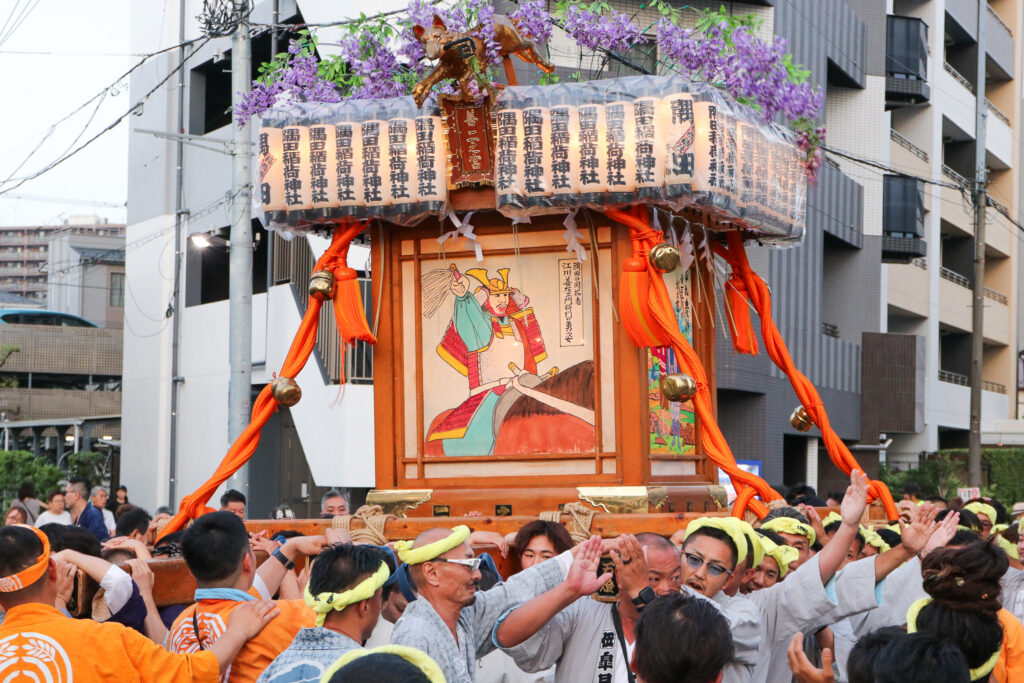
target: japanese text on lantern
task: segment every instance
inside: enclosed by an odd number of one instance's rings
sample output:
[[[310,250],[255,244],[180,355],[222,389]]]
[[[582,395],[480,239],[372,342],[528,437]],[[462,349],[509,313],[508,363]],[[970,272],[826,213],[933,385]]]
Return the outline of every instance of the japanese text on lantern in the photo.
[[[523,111],[524,147],[524,162],[525,192],[530,193],[539,193],[544,191],[543,182],[544,177],[543,158],[543,112],[539,109],[527,109]]]
[[[266,181],[267,173],[276,161],[275,157],[270,154],[269,133],[265,131],[261,131],[258,139],[259,165],[259,176],[261,180],[260,188],[261,200],[264,205],[269,205],[271,202],[271,184]]]
[[[582,346],[585,342],[584,336],[583,303],[583,281],[582,262],[576,259],[558,259],[559,289],[560,346]]]
[[[408,167],[408,147],[407,143],[408,127],[408,120],[402,119],[396,119],[388,121],[389,153],[389,164],[391,195],[391,200],[406,199],[411,199],[408,187],[410,178]]]
[[[297,127],[286,127],[283,133],[283,148],[282,161],[284,170],[285,203],[290,206],[300,205],[302,201],[301,196],[302,183],[300,177],[301,156],[299,150],[301,134]]]
[[[517,111],[501,111],[496,116],[498,139],[496,185],[497,191],[507,191],[515,188],[517,177],[517,165],[516,160],[518,143],[517,136]]]
[[[634,101],[634,112],[636,127],[635,135],[636,139],[636,182],[641,185],[652,185],[658,180],[656,176],[655,140],[656,136],[655,125],[655,101],[648,99]]]
[[[381,166],[380,137],[380,121],[372,121],[363,123],[361,127],[362,133],[363,169],[363,200],[368,203],[380,203],[383,199],[381,192],[383,182],[380,174]]]
[[[327,176],[327,152],[326,148],[327,140],[326,130],[324,126],[315,126],[310,128],[310,166],[312,198],[313,203],[325,203],[329,200],[327,192],[328,181]]]
[[[598,126],[599,114],[596,106],[580,107],[579,114],[579,131],[580,145],[579,149],[580,161],[580,181],[582,186],[595,186],[600,184],[599,139],[599,130]]]
[[[606,107],[607,145],[607,184],[610,191],[625,186],[627,182],[625,175],[625,171],[627,163],[625,156],[625,117],[626,113],[624,104],[614,104]]]
[[[438,177],[435,159],[437,152],[434,137],[435,122],[433,118],[421,117],[415,120],[416,136],[417,174],[417,189],[420,197],[434,197],[438,191],[437,187]]]
[[[564,107],[550,109],[551,127],[552,190],[572,190],[570,179],[571,168],[570,147],[571,140],[569,123],[570,117],[569,109]]]
[[[343,204],[352,204],[356,202],[356,180],[354,164],[354,135],[353,124],[338,124],[336,128],[336,171],[338,179],[338,201]]]

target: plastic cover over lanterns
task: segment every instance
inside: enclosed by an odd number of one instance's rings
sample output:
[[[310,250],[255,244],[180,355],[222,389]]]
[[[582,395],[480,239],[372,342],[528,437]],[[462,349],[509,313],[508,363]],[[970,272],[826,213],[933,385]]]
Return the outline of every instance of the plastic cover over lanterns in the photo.
[[[660,384],[663,396],[668,400],[674,402],[680,402],[689,400],[697,393],[697,384],[693,377],[685,374],[678,373],[662,375]]]
[[[659,271],[664,273],[673,271],[680,265],[680,256],[678,250],[674,247],[666,243],[660,243],[652,248],[649,254],[649,260],[652,266]]]
[[[279,377],[272,382],[271,389],[272,395],[276,402],[283,406],[288,407],[296,405],[301,399],[302,392],[299,386],[294,379],[286,377]]]
[[[335,289],[335,283],[333,273],[328,270],[321,270],[314,273],[309,284],[308,291],[310,296],[320,301],[327,301],[334,299]]]
[[[803,405],[798,405],[793,411],[790,417],[791,425],[797,430],[801,432],[808,432],[814,425],[812,420]]]

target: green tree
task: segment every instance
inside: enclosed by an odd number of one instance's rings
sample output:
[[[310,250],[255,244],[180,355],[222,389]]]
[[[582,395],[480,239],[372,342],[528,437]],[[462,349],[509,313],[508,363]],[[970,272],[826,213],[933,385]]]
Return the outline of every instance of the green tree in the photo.
[[[91,451],[83,451],[67,456],[67,478],[83,477],[89,480],[91,486],[109,485],[110,479],[109,459],[105,454]]]
[[[64,478],[64,473],[56,466],[35,457],[33,453],[26,451],[0,451],[0,499],[3,509],[7,508],[16,497],[18,488],[25,482],[33,482],[38,496],[43,497],[50,491],[56,488],[60,480]]]

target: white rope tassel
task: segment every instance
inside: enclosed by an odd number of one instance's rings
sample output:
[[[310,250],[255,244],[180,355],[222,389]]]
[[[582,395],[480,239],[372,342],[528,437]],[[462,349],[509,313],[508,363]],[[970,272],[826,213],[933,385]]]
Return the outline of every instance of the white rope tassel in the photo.
[[[567,244],[566,252],[575,253],[578,260],[582,262],[586,260],[586,252],[584,247],[578,241],[582,236],[577,227],[575,217],[577,211],[573,211],[567,214],[563,224],[566,228],[562,235]]]

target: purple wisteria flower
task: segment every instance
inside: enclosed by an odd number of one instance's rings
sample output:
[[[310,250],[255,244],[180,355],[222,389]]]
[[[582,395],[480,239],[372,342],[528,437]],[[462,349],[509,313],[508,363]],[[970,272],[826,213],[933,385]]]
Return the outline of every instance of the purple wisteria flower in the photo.
[[[334,84],[319,77],[319,63],[315,56],[302,54],[302,45],[294,40],[289,43],[288,53],[292,56],[287,66],[279,75],[277,79],[270,83],[256,82],[249,93],[245,95],[235,111],[236,120],[240,126],[244,126],[252,117],[261,115],[275,105],[280,98],[288,97],[301,101],[324,102],[340,102],[341,94]]]
[[[479,23],[475,35],[484,41],[485,49],[486,63],[496,65],[501,61],[500,52],[500,47],[495,38],[496,29],[494,22],[494,8],[488,4],[483,4],[478,11],[478,19]]]
[[[544,0],[523,0],[515,12],[509,15],[511,20],[516,23],[519,30],[527,37],[536,42],[542,43],[548,41],[551,35],[550,16],[546,10]]]
[[[629,20],[626,14],[614,12],[610,15],[598,14],[574,5],[566,11],[564,22],[565,31],[581,46],[592,50],[605,49],[617,52],[623,52],[633,45],[644,43],[648,41],[638,26]]]

